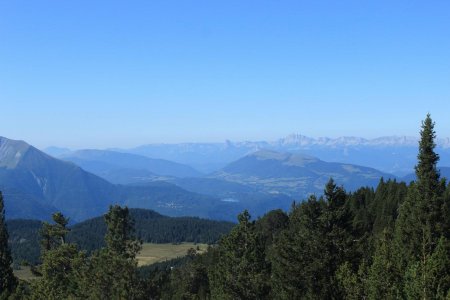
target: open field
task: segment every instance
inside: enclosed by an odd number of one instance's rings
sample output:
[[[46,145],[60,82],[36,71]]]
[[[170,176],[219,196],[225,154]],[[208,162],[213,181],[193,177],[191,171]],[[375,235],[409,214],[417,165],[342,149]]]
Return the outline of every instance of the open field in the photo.
[[[200,252],[204,251],[208,248],[206,244],[183,243],[177,244],[168,243],[166,244],[162,244],[144,243],[141,252],[137,255],[138,264],[139,266],[151,264],[168,260],[179,257],[185,256],[189,248],[197,249],[198,246]]]
[[[14,270],[14,272],[15,276],[22,280],[26,280],[28,281],[37,277],[32,274],[32,273],[29,266],[20,266],[20,269],[18,270]]]
[[[175,244],[169,243],[165,244],[143,243],[141,252],[137,256],[138,264],[139,266],[148,265],[159,262],[161,262],[175,258],[185,256],[187,253],[188,249],[192,248],[196,249],[199,253],[206,251],[208,245],[206,244],[185,243]],[[20,279],[25,280],[30,280],[36,278],[30,271],[30,267],[26,266],[21,266],[19,270],[14,270],[14,274]]]

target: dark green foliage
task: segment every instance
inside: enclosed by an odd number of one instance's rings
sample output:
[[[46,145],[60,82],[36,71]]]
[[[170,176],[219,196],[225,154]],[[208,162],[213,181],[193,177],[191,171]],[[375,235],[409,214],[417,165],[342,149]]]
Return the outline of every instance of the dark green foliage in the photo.
[[[141,248],[141,244],[133,235],[134,227],[127,207],[123,208],[116,205],[110,207],[109,211],[104,217],[107,225],[107,229],[105,237],[106,247],[97,251],[90,257],[84,277],[83,286],[89,290],[89,297],[96,299],[137,299],[142,297],[140,287],[140,280],[137,271],[137,266],[136,255]]]
[[[43,224],[41,221],[33,220],[22,220],[18,219],[16,220],[8,220],[7,222],[8,230],[10,235],[10,239],[9,241],[14,262],[20,263],[26,261],[33,265],[39,263],[40,249],[40,238],[39,234]]]
[[[280,232],[287,228],[289,220],[288,214],[279,209],[275,210],[269,212],[262,217],[257,220],[256,225],[256,230],[262,234],[265,239],[266,246],[272,245],[273,240],[278,236]]]
[[[198,255],[194,249],[190,249],[185,259],[185,264],[181,267],[174,267],[171,269],[169,281],[171,285],[166,288],[162,293],[163,298],[168,299],[210,299],[210,286],[207,266],[209,265],[208,259],[208,255]]]
[[[105,216],[105,221],[107,225],[107,231],[105,236],[106,248],[111,256],[118,256],[133,260],[141,247],[140,243],[135,238],[133,235],[134,225],[129,215],[129,211],[127,207],[123,208],[117,205],[110,207],[109,212]]]
[[[410,184],[407,198],[400,208],[400,213],[396,225],[395,245],[400,255],[397,263],[399,268],[405,276],[403,283],[399,280],[398,284],[402,284],[404,296],[411,298],[413,294],[422,299],[434,298],[440,293],[446,294],[448,287],[444,283],[443,285],[447,290],[442,293],[442,285],[433,283],[439,280],[437,276],[445,276],[436,271],[435,263],[436,259],[444,263],[443,257],[436,254],[445,249],[450,233],[448,232],[450,215],[448,209],[449,203],[445,193],[445,182],[440,179],[439,173],[436,167],[439,157],[434,151],[435,145],[435,140],[434,124],[428,114],[422,125],[421,138],[419,145],[418,163],[416,167],[417,182]]]
[[[14,275],[11,265],[12,265],[12,258],[10,250],[8,245],[8,241],[9,237],[5,221],[5,211],[4,207],[3,196],[0,191],[0,298],[6,298],[9,294],[13,292],[17,284],[17,280]]]
[[[86,256],[78,251],[75,245],[71,244],[61,244],[55,248],[44,252],[42,256],[42,263],[39,268],[39,271],[42,276],[41,278],[32,282],[32,295],[33,299],[53,299],[82,298],[85,296],[81,280],[85,271],[86,265]]]
[[[55,248],[60,245],[65,243],[66,236],[69,231],[67,227],[69,221],[59,212],[52,214],[52,218],[55,224],[50,224],[46,222],[43,223],[42,228],[40,232],[41,238],[42,236],[41,245],[43,251],[48,251]]]
[[[373,217],[373,225],[372,232],[376,235],[382,232],[387,227],[394,228],[395,222],[398,216],[398,207],[405,200],[408,190],[405,183],[398,183],[394,180],[385,181],[382,179],[377,187],[373,201],[371,204],[370,210]]]
[[[431,255],[424,251],[420,260],[409,264],[405,274],[405,283],[404,292],[407,299],[449,299],[445,297],[450,295],[450,271],[450,246],[448,240],[442,237]]]
[[[325,268],[324,259],[324,246],[319,238],[321,234],[320,229],[320,217],[325,205],[322,200],[317,200],[313,195],[306,202],[294,207],[289,216],[289,225],[287,229],[281,233],[274,246],[272,258],[272,275],[273,279],[272,283],[273,293],[279,299],[298,299],[305,296],[320,293],[320,282],[314,278],[314,273],[321,274]]]
[[[431,200],[440,190],[440,183],[439,181],[440,177],[439,172],[437,169],[437,163],[439,159],[439,155],[434,150],[436,146],[435,141],[436,135],[434,129],[434,124],[429,113],[426,118],[422,123],[421,138],[419,145],[418,163],[415,168],[419,193],[423,198]]]
[[[249,212],[245,211],[238,216],[239,224],[225,237],[220,241],[217,253],[217,260],[210,270],[211,294],[214,299],[270,299],[270,265],[266,259],[264,239],[262,235],[256,231],[254,222],[250,221],[250,217]]]
[[[352,215],[346,206],[347,195],[343,189],[336,186],[331,179],[326,186],[323,199],[318,200],[314,197],[294,208],[291,213],[289,227],[287,231],[278,239],[274,249],[273,262],[273,272],[275,293],[281,299],[292,299],[303,297],[314,299],[321,298],[340,298],[341,292],[337,283],[336,272],[341,264],[349,261],[352,265],[358,257],[354,251],[355,244],[352,226]]]
[[[91,255],[87,270],[84,274],[84,279],[82,283],[83,288],[89,291],[89,297],[96,299],[137,299],[141,298],[140,281],[137,271],[137,262],[133,259],[118,255],[114,255],[107,249],[103,249]]]
[[[399,283],[403,275],[401,270],[398,266],[399,253],[395,248],[392,239],[392,234],[389,228],[386,228],[382,233],[377,241],[377,244],[372,259],[373,262],[368,271],[367,292],[369,299],[394,299],[401,296],[401,286]]]
[[[41,258],[42,263],[37,269],[35,273],[40,275],[41,278],[32,282],[32,299],[51,299],[76,298],[80,298],[84,295],[80,286],[82,275],[85,269],[86,262],[86,258],[84,254],[78,251],[76,245],[65,243],[65,237],[68,231],[67,225],[69,221],[60,212],[53,214],[53,224],[44,222],[41,232],[42,239]]]
[[[155,243],[167,243],[190,242],[211,244],[217,242],[222,235],[229,232],[233,226],[233,223],[222,221],[215,221],[197,218],[198,217],[167,217],[150,210],[140,209],[129,209],[130,217],[134,220],[135,228],[135,235],[144,242]],[[103,236],[106,234],[106,225],[103,218],[99,217],[77,224],[73,226],[71,232],[68,236],[68,240],[75,242],[84,250],[91,251],[104,246]]]
[[[167,217],[150,210],[140,209],[129,209],[130,217],[134,220],[135,234],[139,239],[146,243],[171,243],[188,242],[212,244],[216,243],[221,236],[229,232],[234,225],[230,222],[208,220],[195,217]],[[32,264],[37,264],[40,260],[39,233],[43,223],[39,221],[31,220],[8,220],[7,223],[10,235],[10,244],[14,261],[18,263],[26,261]],[[71,226],[66,238],[68,242],[77,244],[80,249],[90,253],[105,246],[104,237],[106,233],[106,225],[103,217],[97,217]]]

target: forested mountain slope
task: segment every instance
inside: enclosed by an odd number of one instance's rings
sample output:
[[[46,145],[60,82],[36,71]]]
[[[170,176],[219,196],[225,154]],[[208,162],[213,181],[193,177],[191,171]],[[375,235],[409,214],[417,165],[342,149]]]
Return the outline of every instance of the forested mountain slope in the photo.
[[[144,242],[153,243],[168,243],[191,242],[212,244],[217,242],[221,236],[229,232],[235,224],[229,222],[208,220],[194,217],[168,217],[151,210],[141,209],[130,209],[130,216],[134,222],[135,230],[135,235]],[[10,238],[9,242],[11,246],[13,257],[17,263],[24,259],[35,264],[39,258],[40,250],[40,232],[43,222],[36,220],[30,220],[17,219],[13,220],[8,220],[7,224]],[[89,252],[104,246],[104,236],[106,232],[106,227],[103,216],[101,216],[78,223],[70,227],[70,231],[67,237],[67,241],[76,243],[80,248]]]

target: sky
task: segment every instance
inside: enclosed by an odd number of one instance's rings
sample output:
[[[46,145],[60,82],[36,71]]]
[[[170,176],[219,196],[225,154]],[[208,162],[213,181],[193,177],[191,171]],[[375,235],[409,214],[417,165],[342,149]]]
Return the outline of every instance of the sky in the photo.
[[[298,1],[233,0],[219,1],[120,1],[0,0],[0,136],[24,140],[39,147],[54,145],[75,148],[131,147],[149,143],[206,142],[254,140],[275,140],[295,132],[314,137],[359,136],[369,138],[391,135],[418,136],[421,121],[429,111],[435,121],[438,137],[450,137],[450,1]]]

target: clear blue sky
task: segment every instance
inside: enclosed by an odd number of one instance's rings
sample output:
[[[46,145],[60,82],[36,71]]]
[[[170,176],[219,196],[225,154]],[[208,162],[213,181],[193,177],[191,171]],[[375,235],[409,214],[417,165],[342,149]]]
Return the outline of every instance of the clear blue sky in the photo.
[[[429,111],[435,120],[439,137],[450,136],[450,1],[229,1],[92,1],[43,1],[0,0],[0,135],[16,139],[23,139],[40,147],[55,145],[74,147],[125,147],[154,142],[171,142],[275,139],[296,132],[311,136],[362,136],[368,138],[387,135],[417,135],[420,122]]]

